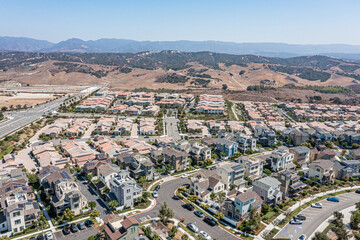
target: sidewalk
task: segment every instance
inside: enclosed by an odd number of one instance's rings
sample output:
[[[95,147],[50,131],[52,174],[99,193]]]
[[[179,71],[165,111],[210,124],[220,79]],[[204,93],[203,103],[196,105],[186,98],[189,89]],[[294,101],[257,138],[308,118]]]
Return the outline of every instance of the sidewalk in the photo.
[[[297,202],[287,210],[291,212],[298,208],[299,206],[304,204],[318,197],[320,197],[329,194],[341,191],[354,189],[358,187],[359,186],[356,186],[352,187],[340,188],[336,190],[326,191],[328,192],[323,192],[313,195],[312,196]],[[259,233],[259,234],[255,239],[259,240],[264,238],[260,237],[267,231],[271,231],[274,227],[275,228],[279,230],[282,230],[273,223],[279,222],[285,218],[286,217],[284,213],[281,214],[269,224],[266,227],[263,231]]]

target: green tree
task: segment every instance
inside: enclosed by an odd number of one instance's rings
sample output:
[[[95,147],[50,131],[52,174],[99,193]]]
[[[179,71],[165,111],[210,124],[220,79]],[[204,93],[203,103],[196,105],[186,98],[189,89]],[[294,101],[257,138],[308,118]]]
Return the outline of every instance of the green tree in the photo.
[[[151,230],[150,226],[147,226],[146,228],[145,226],[144,233],[148,238],[150,238],[152,234],[152,230]]]
[[[224,218],[224,214],[222,212],[218,211],[217,210],[214,214],[215,218],[219,219],[220,220]]]
[[[165,168],[168,172],[173,170],[173,166],[169,164],[168,163],[165,167]]]
[[[217,195],[217,199],[218,203],[222,203],[225,199],[226,197],[226,193],[224,192],[219,192]]]
[[[169,237],[173,238],[176,234],[178,230],[176,226],[174,226],[170,229],[169,233]]]
[[[352,228],[356,230],[359,229],[360,219],[360,211],[358,210],[354,212],[351,216],[350,223]]]
[[[91,182],[91,181],[93,177],[93,175],[91,173],[87,175],[87,181],[90,182]]]
[[[63,217],[64,220],[70,222],[68,221],[73,221],[75,217],[75,215],[73,211],[70,211],[72,210],[68,208],[66,209],[65,209]]]
[[[170,219],[174,217],[174,211],[168,207],[167,203],[165,201],[161,206],[160,210],[159,211],[158,217],[160,218],[160,221],[166,225],[169,221]]]
[[[112,211],[115,211],[117,207],[119,204],[117,200],[113,200],[109,202],[109,206]]]
[[[313,238],[311,239],[314,240],[329,240],[329,239],[325,233],[320,232],[316,232]]]
[[[188,240],[189,238],[187,234],[185,233],[181,236],[181,240]]]
[[[158,234],[154,233],[151,239],[154,240],[159,240],[160,239]]]
[[[272,173],[270,169],[266,168],[265,168],[263,172],[268,176],[270,176]]]
[[[100,210],[95,209],[91,211],[93,212],[90,213],[90,217],[91,219],[95,219],[101,215],[99,211]]]
[[[360,202],[356,202],[358,203],[355,203],[355,208],[358,210],[360,210]]]
[[[95,201],[92,201],[88,202],[89,207],[93,210],[94,209],[96,208],[96,202]]]
[[[263,203],[261,207],[261,211],[264,215],[269,212],[270,208],[270,205],[266,203]]]
[[[149,199],[151,195],[148,191],[144,191],[142,194],[142,196],[145,201]]]
[[[38,176],[35,174],[29,174],[28,177],[29,183],[32,184],[36,183],[38,180]]]
[[[146,181],[146,176],[142,176],[138,179],[138,183],[141,184],[145,183]]]
[[[218,197],[217,196],[214,192],[211,192],[210,197],[211,201],[216,201],[214,200]]]

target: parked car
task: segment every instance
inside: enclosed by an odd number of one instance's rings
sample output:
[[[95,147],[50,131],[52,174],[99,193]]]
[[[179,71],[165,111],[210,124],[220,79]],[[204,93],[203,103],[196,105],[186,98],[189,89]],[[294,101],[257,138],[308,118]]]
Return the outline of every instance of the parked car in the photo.
[[[302,220],[302,221],[306,220],[306,216],[301,214],[297,214],[299,215],[295,215],[293,218],[293,219]]]
[[[189,223],[187,226],[189,229],[195,233],[197,233],[199,231],[198,227],[194,224],[193,223]]]
[[[313,203],[311,206],[311,207],[316,208],[322,208],[322,204],[320,203]]]
[[[38,240],[34,237],[32,237],[28,240]]]
[[[150,137],[146,135],[144,138],[148,138]]]
[[[158,197],[158,195],[157,191],[154,191],[153,193],[153,197],[156,198]]]
[[[359,189],[354,192],[360,194],[360,189]]]
[[[79,230],[76,224],[71,224],[70,228],[73,233],[80,231]]]
[[[216,220],[209,216],[207,216],[204,218],[204,222],[205,222],[212,226],[216,226],[217,224]]]
[[[65,226],[67,227],[62,228],[64,229],[62,230],[64,235],[66,235],[70,234],[70,231],[69,227]]]
[[[204,214],[200,211],[196,210],[195,212],[194,210],[194,214],[197,216],[202,218],[203,216],[204,218]]]
[[[85,221],[85,225],[88,227],[91,227],[95,224],[90,220],[89,219]]]
[[[216,168],[216,166],[214,166],[209,169],[211,170],[215,170]]]
[[[52,233],[51,232],[47,232],[45,235],[46,240],[53,240],[54,238]]]
[[[74,140],[76,138],[72,137],[70,138],[68,139],[70,140]]]
[[[328,197],[327,200],[329,201],[336,202],[340,202],[339,198],[333,197]]]
[[[211,240],[212,239],[210,235],[203,231],[200,231],[199,234],[200,235],[204,238],[208,240]]]
[[[189,210],[190,211],[194,211],[195,208],[194,207],[192,204],[185,204],[184,207],[185,208]]]
[[[173,200],[180,200],[180,197],[179,197],[175,195],[173,196]]]
[[[184,174],[180,176],[182,177],[180,178],[184,178],[188,177],[188,174]]]
[[[306,235],[302,234],[298,239],[299,240],[305,240],[306,239]]]
[[[290,224],[297,225],[301,225],[302,223],[302,221],[297,219],[292,219],[290,222]]]
[[[157,185],[154,190],[157,191],[160,189],[160,185]]]
[[[79,222],[77,225],[80,230],[84,230],[86,228],[84,223],[83,222]]]
[[[45,240],[44,235],[41,234],[37,236],[37,240],[44,240],[44,238]]]

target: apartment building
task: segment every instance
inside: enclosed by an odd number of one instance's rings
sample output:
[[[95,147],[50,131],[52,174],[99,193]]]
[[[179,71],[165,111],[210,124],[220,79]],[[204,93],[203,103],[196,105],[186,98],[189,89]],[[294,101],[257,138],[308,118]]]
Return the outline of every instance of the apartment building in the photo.
[[[171,148],[164,148],[162,154],[165,163],[170,163],[168,164],[172,165],[174,170],[179,171],[187,169],[190,165],[190,162],[188,156],[189,154],[185,152],[181,151]]]

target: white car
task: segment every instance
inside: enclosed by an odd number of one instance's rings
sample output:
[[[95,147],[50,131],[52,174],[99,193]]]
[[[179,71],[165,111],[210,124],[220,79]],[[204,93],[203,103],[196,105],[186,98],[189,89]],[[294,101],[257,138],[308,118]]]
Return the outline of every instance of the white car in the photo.
[[[154,191],[153,193],[153,197],[156,198],[158,197],[158,195],[157,191]]]
[[[180,178],[184,178],[188,177],[188,174],[184,174],[180,176],[182,177]]]
[[[197,233],[199,231],[198,227],[194,224],[193,223],[189,223],[187,226],[189,229],[195,233]]]
[[[322,204],[320,203],[313,203],[311,206],[311,207],[316,208],[322,208]]]
[[[53,239],[53,234],[51,232],[47,232],[45,235],[45,238],[48,240],[53,240],[54,238]]]
[[[206,239],[208,240],[212,240],[211,236],[205,232],[204,231],[200,231],[199,234],[200,235]]]

